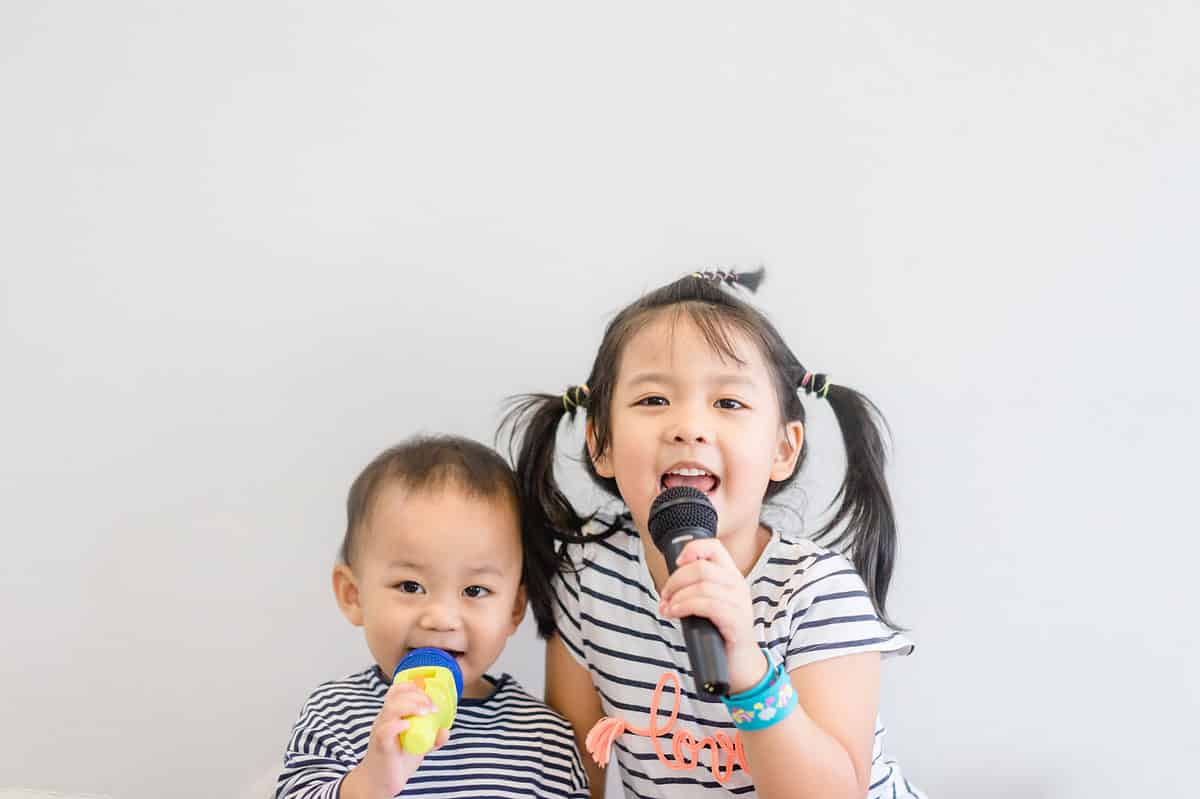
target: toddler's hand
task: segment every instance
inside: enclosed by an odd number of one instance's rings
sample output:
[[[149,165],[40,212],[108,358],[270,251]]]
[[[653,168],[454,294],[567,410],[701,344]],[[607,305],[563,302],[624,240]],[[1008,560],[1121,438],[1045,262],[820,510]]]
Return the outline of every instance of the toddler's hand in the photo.
[[[342,799],[391,799],[402,790],[423,759],[424,755],[413,755],[402,748],[396,737],[410,727],[405,717],[426,714],[433,710],[432,700],[413,682],[397,682],[388,689],[383,706],[373,725],[366,754],[343,782],[341,792]],[[434,749],[442,746],[450,736],[447,730],[439,730]]]
[[[664,617],[675,618],[697,616],[710,619],[724,640],[728,662],[731,693],[737,693],[753,687],[766,673],[767,661],[760,648],[754,628],[754,616],[749,585],[724,546],[718,539],[694,539],[684,547],[677,560],[676,570],[662,586],[660,611]]]

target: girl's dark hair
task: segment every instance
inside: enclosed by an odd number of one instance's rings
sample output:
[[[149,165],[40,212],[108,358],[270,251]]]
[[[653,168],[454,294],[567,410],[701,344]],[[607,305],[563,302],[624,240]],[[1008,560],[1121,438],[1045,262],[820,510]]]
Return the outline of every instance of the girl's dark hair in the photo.
[[[714,351],[741,364],[729,331],[740,331],[758,345],[774,378],[783,420],[805,422],[805,410],[798,393],[807,372],[768,319],[759,311],[721,286],[721,280],[710,273],[685,277],[645,295],[620,311],[607,327],[587,381],[586,418],[592,422],[599,456],[610,446],[612,396],[624,347],[636,333],[664,312],[672,314],[673,321],[685,316],[698,328]],[[531,394],[512,397],[500,429],[507,427],[522,498],[528,592],[540,635],[548,638],[555,630],[550,582],[557,571],[570,568],[564,544],[605,538],[617,527],[586,536],[580,529],[591,517],[579,515],[559,486],[554,472],[557,431],[563,416],[574,419],[580,394],[576,386],[567,395]],[[866,584],[877,613],[884,622],[896,628],[884,611],[895,556],[896,534],[892,504],[884,475],[886,455],[882,432],[887,426],[878,408],[866,396],[839,384],[829,384],[823,395],[836,415],[846,451],[846,472],[831,505],[838,505],[831,519],[812,536],[822,544],[848,553]],[[585,441],[582,461],[594,482],[620,500],[616,480],[598,475]],[[764,501],[784,490],[802,469],[809,445],[806,435],[792,476],[769,484]],[[715,274],[725,282],[756,286],[763,273],[747,275]]]

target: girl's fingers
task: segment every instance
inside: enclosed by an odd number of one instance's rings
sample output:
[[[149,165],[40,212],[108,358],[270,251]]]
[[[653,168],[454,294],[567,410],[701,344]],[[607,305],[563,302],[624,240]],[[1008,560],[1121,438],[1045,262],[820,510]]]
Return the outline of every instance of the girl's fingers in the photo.
[[[687,599],[673,603],[668,610],[668,616],[680,618],[691,616],[701,617],[710,620],[726,640],[730,639],[730,634],[736,624],[735,614],[727,604],[718,599],[706,596],[694,596]]]
[[[692,607],[696,602],[703,602],[717,606],[728,607],[733,611],[739,603],[735,596],[731,596],[728,588],[719,584],[707,582],[690,585],[676,592],[662,603],[670,616],[693,614],[677,612],[682,608]]]
[[[685,546],[677,560],[677,568],[697,560],[704,560],[711,561],[719,565],[736,568],[731,556],[726,548],[718,539],[712,538],[696,539],[690,542]]]
[[[721,585],[728,589],[733,589],[740,585],[744,586],[745,582],[744,578],[730,560],[728,565],[705,559],[694,559],[686,564],[679,566],[663,585],[660,595],[663,599],[668,601],[681,590],[693,585],[705,583],[713,583]]]

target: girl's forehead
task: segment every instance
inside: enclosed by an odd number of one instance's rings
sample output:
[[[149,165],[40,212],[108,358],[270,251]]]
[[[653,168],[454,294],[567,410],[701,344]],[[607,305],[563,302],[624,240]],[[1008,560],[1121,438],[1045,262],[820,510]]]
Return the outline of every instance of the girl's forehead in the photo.
[[[704,331],[687,313],[659,313],[631,336],[622,350],[617,378],[623,381],[646,371],[665,372],[680,375],[718,372],[750,378],[768,379],[768,371],[760,349],[747,333],[734,324],[722,323],[719,330]]]

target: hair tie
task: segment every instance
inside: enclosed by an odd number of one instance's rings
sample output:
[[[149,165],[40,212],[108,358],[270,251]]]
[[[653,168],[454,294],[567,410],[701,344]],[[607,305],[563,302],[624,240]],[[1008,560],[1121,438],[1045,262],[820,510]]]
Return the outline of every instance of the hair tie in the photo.
[[[765,276],[765,268],[761,267],[753,272],[738,272],[731,270],[713,270],[693,272],[691,276],[698,279],[707,280],[719,284],[726,284],[730,286],[740,285],[750,291],[755,292]]]
[[[818,398],[827,399],[829,389],[832,384],[829,380],[827,375],[822,373],[815,373],[804,370],[804,375],[800,382],[799,387],[808,395],[816,394]]]
[[[585,407],[590,394],[590,390],[586,383],[580,385],[568,387],[562,395],[562,400],[565,412],[572,413],[577,407]]]

